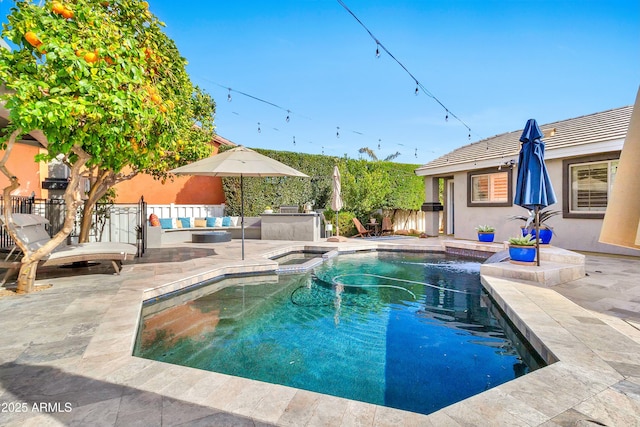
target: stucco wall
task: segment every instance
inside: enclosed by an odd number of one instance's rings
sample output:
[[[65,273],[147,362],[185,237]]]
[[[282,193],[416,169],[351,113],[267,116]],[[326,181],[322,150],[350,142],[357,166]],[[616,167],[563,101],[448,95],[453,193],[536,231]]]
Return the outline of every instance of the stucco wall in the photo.
[[[503,241],[512,236],[520,235],[521,222],[507,220],[511,215],[526,215],[527,211],[523,208],[518,206],[506,207],[467,207],[467,172],[459,172],[454,175],[455,195],[455,238],[475,240],[477,237],[475,227],[481,224],[493,225],[496,229],[496,241]],[[548,222],[554,229],[555,233],[551,243],[556,246],[571,250],[640,256],[640,250],[628,249],[598,242],[603,219],[564,218],[560,216],[552,217]],[[558,160],[550,160],[546,162],[558,201],[549,209],[562,211],[563,202],[562,185],[562,159]],[[515,192],[516,170],[514,170],[513,183]]]
[[[12,195],[19,196],[31,196],[31,192],[35,192],[35,197],[38,198],[42,197],[41,192],[41,181],[46,177],[41,177],[40,170],[40,163],[35,163],[34,158],[39,152],[39,147],[23,144],[15,144],[11,152],[7,165],[9,171],[19,178],[20,186]],[[0,188],[4,188],[9,184],[9,180],[2,174],[0,174]],[[0,156],[4,154],[4,150],[0,150]]]
[[[167,180],[163,185],[160,180],[155,180],[149,175],[138,175],[131,180],[119,184],[115,187],[117,194],[116,203],[137,203],[142,195],[147,203],[158,204],[167,204],[171,203],[184,204],[221,204],[225,202],[225,198],[221,178],[215,177],[198,176],[176,177],[173,181]]]

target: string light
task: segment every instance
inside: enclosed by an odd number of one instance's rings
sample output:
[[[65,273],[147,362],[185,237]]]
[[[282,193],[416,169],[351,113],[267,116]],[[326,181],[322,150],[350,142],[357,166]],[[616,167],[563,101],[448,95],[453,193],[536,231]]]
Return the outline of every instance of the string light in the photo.
[[[445,117],[445,122],[448,122],[449,117],[448,112],[448,110]]]
[[[257,125],[258,125],[257,130],[258,133],[261,133],[260,122],[258,122]]]
[[[417,150],[417,148],[415,148],[415,153],[414,154],[416,159],[418,157]]]
[[[290,110],[287,110],[287,114],[286,119],[285,119],[287,123],[290,121]]]
[[[339,127],[337,127],[336,137],[339,138],[340,138]]]
[[[407,67],[394,56],[379,40],[368,28],[342,0],[337,0],[337,2],[359,23],[376,43],[378,48],[382,49],[416,82],[416,87],[415,94],[417,95],[420,89],[426,94],[440,105],[447,113],[447,118],[449,114],[469,130],[469,140],[470,138],[471,128],[466,123],[453,113],[433,94],[425,87],[419,83],[416,77],[409,71]]]
[[[295,147],[296,143],[295,136],[293,136],[293,144]]]
[[[232,101],[231,90],[231,88],[228,88],[229,93],[228,91],[227,101],[230,102]]]
[[[378,58],[380,57],[379,43],[376,43],[376,49],[375,53],[377,59]]]
[[[381,139],[379,139],[378,141],[378,145],[377,147],[379,151],[381,148]]]

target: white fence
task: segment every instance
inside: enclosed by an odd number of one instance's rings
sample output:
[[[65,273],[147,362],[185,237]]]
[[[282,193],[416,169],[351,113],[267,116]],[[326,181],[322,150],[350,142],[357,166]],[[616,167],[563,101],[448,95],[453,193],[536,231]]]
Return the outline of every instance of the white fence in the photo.
[[[402,230],[414,230],[418,232],[424,232],[425,216],[425,212],[419,211],[397,210],[393,211],[384,211],[385,215],[392,217],[393,223],[393,227],[395,231]]]
[[[183,217],[194,218],[217,217],[224,216],[225,204],[215,205],[205,205],[175,204],[170,204],[156,205],[148,204],[147,207],[147,220],[149,215],[155,214],[160,218],[174,218]]]

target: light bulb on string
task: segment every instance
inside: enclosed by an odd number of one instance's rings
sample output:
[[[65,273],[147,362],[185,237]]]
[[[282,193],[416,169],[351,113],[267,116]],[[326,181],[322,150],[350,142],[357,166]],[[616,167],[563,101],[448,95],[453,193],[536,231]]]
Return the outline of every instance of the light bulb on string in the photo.
[[[378,145],[377,147],[379,151],[381,148],[381,139],[379,139],[378,141]]]
[[[415,154],[414,152],[415,158],[418,158],[417,149],[416,147],[415,149]]]
[[[379,44],[378,42],[376,46],[376,50],[375,52],[376,58],[379,58],[380,56]]]
[[[341,128],[337,127],[336,137],[339,138],[340,138],[339,129]]]
[[[290,121],[290,110],[287,110],[287,114],[286,119],[285,119],[287,123]]]
[[[419,94],[419,84],[417,80],[416,81],[416,85],[415,92],[414,92],[416,96]]]
[[[324,155],[324,146],[322,146],[322,155]]]
[[[471,139],[471,135],[469,131],[468,138],[469,141]]]
[[[295,147],[296,143],[295,136],[293,136],[293,144]]]
[[[445,118],[445,122],[448,122],[449,117],[448,110],[447,110]]]
[[[227,101],[230,102],[232,101],[231,90],[231,88],[228,88],[229,93],[228,91]]]
[[[257,125],[258,125],[257,130],[258,133],[261,133],[260,122],[258,122]]]

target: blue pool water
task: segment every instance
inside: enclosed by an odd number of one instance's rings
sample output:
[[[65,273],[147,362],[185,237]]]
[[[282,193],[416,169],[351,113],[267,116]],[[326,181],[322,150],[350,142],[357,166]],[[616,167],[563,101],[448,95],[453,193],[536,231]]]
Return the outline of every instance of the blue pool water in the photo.
[[[480,283],[478,263],[441,254],[403,254],[374,252],[334,257],[310,273],[290,275],[228,279],[144,306],[135,355],[142,357],[309,390],[426,414],[522,375],[539,366],[539,359],[529,352],[510,329],[504,329]]]

